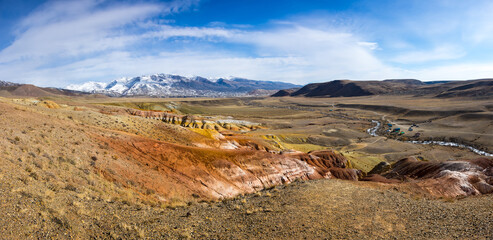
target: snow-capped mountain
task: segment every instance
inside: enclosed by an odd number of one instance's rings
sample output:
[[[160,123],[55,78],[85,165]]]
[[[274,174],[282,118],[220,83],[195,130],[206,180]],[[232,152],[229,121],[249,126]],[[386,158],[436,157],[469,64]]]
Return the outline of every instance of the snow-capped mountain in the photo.
[[[155,75],[135,77],[131,78],[123,78],[111,81],[110,83],[90,82],[78,85],[68,85],[66,89],[92,93],[99,93],[114,96],[152,96],[156,97],[177,96],[206,96],[210,97],[233,96],[246,96],[250,92],[257,89],[272,90],[277,90],[296,87],[299,87],[293,84],[280,82],[250,80],[241,78],[235,78],[227,79],[223,78],[213,79],[208,79],[201,77],[195,77],[189,78],[177,75],[163,74],[155,74]]]
[[[9,82],[4,81],[0,80],[0,87],[4,87],[15,86],[19,86],[20,84]]]
[[[107,85],[108,84],[98,82],[94,82],[90,81],[92,82],[88,82],[78,85],[68,85],[66,88],[66,89],[79,91],[84,92],[96,92],[104,90]]]

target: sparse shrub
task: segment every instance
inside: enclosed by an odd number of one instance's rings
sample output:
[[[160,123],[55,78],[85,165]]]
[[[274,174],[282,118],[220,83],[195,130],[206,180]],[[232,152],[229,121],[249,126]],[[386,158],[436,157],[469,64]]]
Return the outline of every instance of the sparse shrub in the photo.
[[[18,180],[19,180],[25,184],[27,185],[29,183],[29,179],[27,177],[23,176],[21,177],[19,177]]]
[[[152,195],[156,193],[156,191],[152,189],[146,189],[146,195]]]
[[[45,180],[49,181],[53,179],[55,179],[55,175],[51,172],[45,172]]]
[[[76,163],[73,159],[69,158],[65,158],[60,156],[59,158],[58,156],[58,160],[59,162],[63,162],[70,163],[72,165],[76,165]]]
[[[77,190],[77,188],[71,184],[70,183],[66,185],[64,189],[70,191],[76,192]]]
[[[36,180],[38,180],[38,176],[37,173],[33,172],[32,171],[29,175],[30,177]]]
[[[63,217],[54,217],[53,216],[52,221],[60,226],[68,229],[72,229],[71,228],[67,219]]]

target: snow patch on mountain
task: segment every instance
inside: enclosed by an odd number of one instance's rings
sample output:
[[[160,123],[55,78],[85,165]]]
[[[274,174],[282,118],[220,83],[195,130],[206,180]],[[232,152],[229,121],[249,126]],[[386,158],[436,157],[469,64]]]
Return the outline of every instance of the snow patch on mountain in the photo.
[[[99,82],[94,82],[90,81],[92,82],[88,82],[78,85],[74,84],[70,85],[67,86],[66,89],[84,92],[100,91],[104,89],[109,84],[105,83]]]
[[[114,80],[108,83],[94,82],[89,82],[78,85],[74,84],[65,87],[70,90],[92,93],[99,93],[111,96],[151,96],[156,97],[179,96],[202,96],[215,97],[238,96],[248,96],[249,92],[259,89],[270,90],[277,90],[295,87],[298,85],[288,83],[267,81],[259,81],[233,77],[227,78],[217,78],[213,79],[196,76],[190,78],[177,75],[165,74],[156,74],[130,78],[122,78]]]

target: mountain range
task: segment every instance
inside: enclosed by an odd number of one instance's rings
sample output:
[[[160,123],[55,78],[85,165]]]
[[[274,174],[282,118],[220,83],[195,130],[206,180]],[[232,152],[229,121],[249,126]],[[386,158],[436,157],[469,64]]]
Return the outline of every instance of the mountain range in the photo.
[[[300,97],[353,97],[375,95],[403,95],[428,96],[440,98],[457,97],[493,98],[493,79],[482,79],[462,81],[423,81],[412,79],[395,79],[379,81],[366,81],[336,80],[328,82],[307,84],[303,87],[288,83],[265,81],[258,81],[239,78],[226,79],[222,78],[211,80],[200,77],[189,78],[176,75],[157,74],[157,75],[118,79],[109,83],[89,82],[79,85],[69,85],[67,89],[39,87],[29,84],[23,84],[0,81],[0,96],[6,97],[15,96],[39,97],[61,95],[68,96],[89,96],[94,97],[113,96],[117,97],[134,96],[169,97],[221,97],[266,96],[281,97],[285,96]]]
[[[269,90],[278,90],[287,88],[302,87],[289,83],[269,81],[259,81],[240,78],[227,78],[210,79],[199,77],[193,77],[189,78],[183,76],[167,74],[157,74],[152,75],[128,78],[123,78],[111,81],[110,83],[90,82],[78,85],[70,85],[65,88],[72,90],[90,93],[98,93],[113,96],[117,96],[121,97],[128,96],[143,96],[164,97],[171,96],[196,97],[200,96],[211,97],[242,96],[248,96],[250,92],[258,93],[258,89]]]

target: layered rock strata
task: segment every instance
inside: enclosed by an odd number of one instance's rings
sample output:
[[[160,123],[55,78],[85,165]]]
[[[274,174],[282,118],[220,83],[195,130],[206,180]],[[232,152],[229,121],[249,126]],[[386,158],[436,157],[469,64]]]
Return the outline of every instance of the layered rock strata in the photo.
[[[356,169],[348,168],[348,160],[342,155],[329,150],[323,150],[319,151],[314,151],[307,153],[299,153],[289,154],[313,166],[318,173],[325,178],[333,178],[357,181],[362,176],[362,172]]]
[[[127,112],[132,115],[151,119],[160,120],[167,123],[172,124],[180,125],[184,127],[203,129],[207,129],[220,131],[224,130],[241,131],[249,131],[254,130],[260,128],[260,124],[245,121],[233,120],[225,119],[227,120],[221,120],[209,119],[201,118],[189,115],[180,115],[166,112],[148,111],[136,110],[132,109],[128,109]]]

